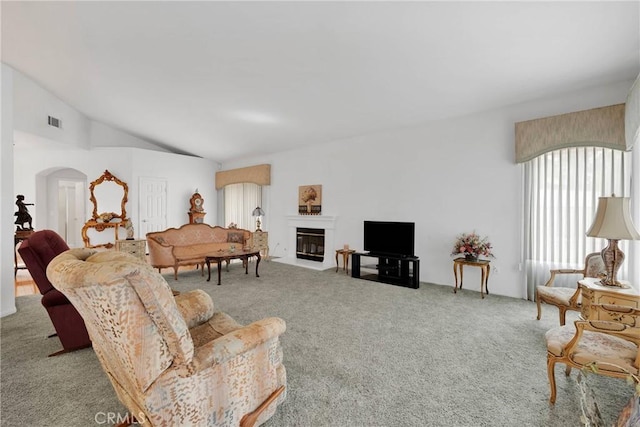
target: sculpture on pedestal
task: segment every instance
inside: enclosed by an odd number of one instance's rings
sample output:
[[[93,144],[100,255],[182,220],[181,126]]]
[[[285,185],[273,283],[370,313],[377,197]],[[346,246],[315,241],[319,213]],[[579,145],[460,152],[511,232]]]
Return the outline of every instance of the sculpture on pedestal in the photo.
[[[32,218],[28,210],[27,206],[33,206],[33,203],[25,203],[24,200],[25,199],[24,195],[17,195],[17,199],[15,203],[18,207],[18,211],[13,214],[16,216],[16,221],[13,223],[17,225],[16,231],[20,231],[33,230],[32,223]],[[28,224],[28,228],[23,225],[26,223]]]

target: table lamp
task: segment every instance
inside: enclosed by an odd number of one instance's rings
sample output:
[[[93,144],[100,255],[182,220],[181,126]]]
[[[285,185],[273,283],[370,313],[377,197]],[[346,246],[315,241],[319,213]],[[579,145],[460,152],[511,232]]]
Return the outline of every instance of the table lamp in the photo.
[[[260,207],[259,207],[257,207],[253,210],[252,215],[253,216],[257,217],[256,222],[256,231],[262,231],[261,228],[261,222],[260,217],[266,214],[265,213]]]
[[[608,239],[608,244],[601,252],[607,274],[605,278],[601,280],[600,284],[606,286],[625,287],[617,279],[617,273],[621,264],[624,260],[624,254],[618,247],[618,240],[636,240],[640,239],[640,234],[634,227],[630,214],[630,199],[627,197],[616,197],[613,194],[612,197],[600,197],[597,210],[593,224],[587,232],[587,236]]]

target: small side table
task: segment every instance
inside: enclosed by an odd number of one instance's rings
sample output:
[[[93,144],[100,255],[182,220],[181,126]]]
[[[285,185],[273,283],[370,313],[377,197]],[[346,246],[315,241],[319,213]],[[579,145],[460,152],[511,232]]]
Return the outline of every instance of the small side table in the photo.
[[[349,256],[357,251],[350,249],[337,249],[336,252],[336,272],[338,272],[339,268],[339,261],[338,263],[339,255],[341,254],[343,258],[343,269],[347,274],[348,272]]]
[[[463,268],[466,264],[466,266],[480,267],[481,271],[481,281],[480,285],[481,293],[481,297],[484,298],[483,287],[487,295],[489,295],[488,286],[488,281],[490,273],[490,260],[478,260],[474,261],[468,260],[463,257],[454,259],[453,269],[454,269],[455,284],[454,293],[457,293],[458,285],[458,269],[460,273],[460,289],[462,289],[463,279]]]

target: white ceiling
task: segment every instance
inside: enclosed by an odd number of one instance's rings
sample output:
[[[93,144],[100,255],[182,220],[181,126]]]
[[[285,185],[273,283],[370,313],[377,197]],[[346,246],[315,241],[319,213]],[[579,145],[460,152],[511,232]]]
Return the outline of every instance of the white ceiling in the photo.
[[[2,61],[28,75],[87,116],[176,150],[223,162],[250,154],[268,153],[457,116],[613,82],[632,80],[640,71],[640,9],[638,1],[608,2],[117,2],[2,2]]]

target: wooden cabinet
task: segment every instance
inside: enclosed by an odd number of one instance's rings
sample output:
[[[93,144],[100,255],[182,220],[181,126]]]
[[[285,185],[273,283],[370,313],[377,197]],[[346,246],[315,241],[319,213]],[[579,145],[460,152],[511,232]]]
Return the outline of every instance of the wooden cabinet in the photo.
[[[115,244],[115,249],[118,251],[126,252],[131,254],[141,259],[142,260],[146,261],[146,240],[117,240]]]
[[[597,312],[592,316],[590,304],[610,304],[628,306],[636,308],[640,308],[640,295],[636,290],[631,287],[627,288],[622,288],[600,285],[598,283],[600,279],[594,278],[586,278],[579,281],[578,285],[581,291],[582,302],[581,307],[581,314],[584,319],[591,320],[615,320],[603,312]]]
[[[264,258],[268,259],[269,248],[268,243],[268,232],[261,231],[257,231],[252,233],[253,248],[258,249],[261,253]]]

